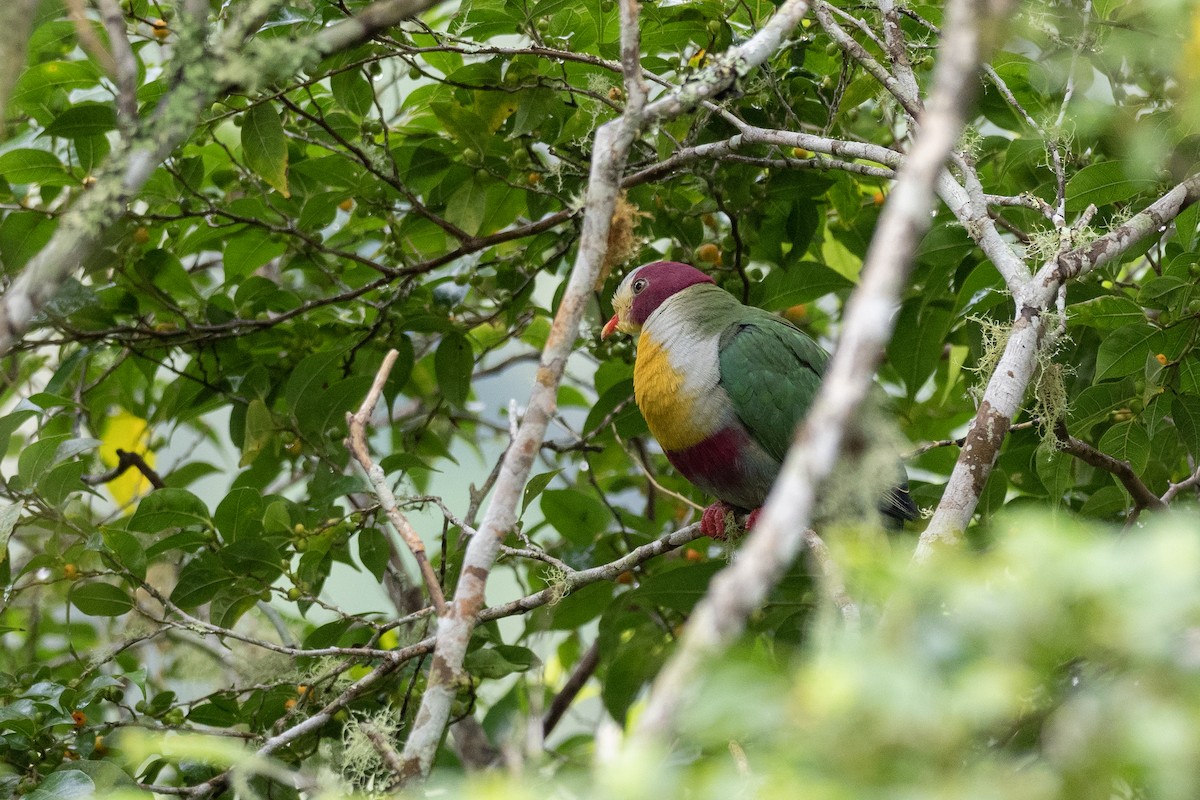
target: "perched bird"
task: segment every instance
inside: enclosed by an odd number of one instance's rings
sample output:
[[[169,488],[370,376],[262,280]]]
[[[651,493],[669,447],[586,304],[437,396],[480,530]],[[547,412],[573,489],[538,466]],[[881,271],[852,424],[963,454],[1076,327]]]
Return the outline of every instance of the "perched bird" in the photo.
[[[705,536],[724,539],[731,514],[750,512],[746,527],[751,527],[778,473],[797,426],[815,398],[829,355],[811,338],[783,318],[759,308],[744,305],[696,268],[679,262],[654,262],[635,269],[622,281],[613,297],[614,316],[604,326],[601,339],[618,331],[638,336],[634,379],[635,399],[650,429],[674,467],[692,483],[719,500],[704,511],[700,527]],[[880,499],[880,512],[899,525],[918,516],[901,466],[897,465],[896,485]]]

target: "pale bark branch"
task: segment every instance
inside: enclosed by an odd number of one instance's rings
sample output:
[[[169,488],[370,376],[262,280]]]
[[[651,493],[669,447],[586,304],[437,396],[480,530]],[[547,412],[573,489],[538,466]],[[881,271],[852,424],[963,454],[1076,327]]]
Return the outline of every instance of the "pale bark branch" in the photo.
[[[655,680],[647,706],[634,733],[638,739],[669,735],[697,668],[741,633],[748,615],[759,606],[801,549],[819,488],[837,462],[846,432],[871,388],[872,379],[894,325],[893,312],[908,276],[917,244],[930,222],[934,185],[959,136],[974,87],[980,52],[981,27],[989,22],[983,2],[952,0],[947,9],[947,27],[934,76],[934,85],[911,150],[883,212],[866,258],[860,284],[848,302],[842,335],[816,399],[800,429],[760,517],[736,555],[735,562],[713,578],[707,594],[694,611],[676,651]]]
[[[125,17],[117,0],[96,0],[109,41],[109,48],[113,61],[114,79],[117,89],[116,105],[118,121],[123,132],[128,136],[136,127],[138,114],[137,103],[137,61],[128,37]]]
[[[641,66],[637,0],[622,0],[620,5],[622,66],[627,102],[622,116],[598,128],[595,137],[578,253],[569,281],[551,328],[525,414],[513,443],[506,452],[488,509],[478,531],[468,545],[453,602],[439,619],[437,640],[425,692],[403,754],[405,779],[427,776],[435,756],[459,682],[465,678],[461,666],[483,602],[490,571],[499,552],[501,539],[516,523],[516,507],[556,405],[557,390],[589,298],[607,252],[609,228],[629,150],[635,138],[650,125],[669,120],[720,94],[774,53],[807,10],[807,0],[787,0],[765,26],[750,40],[716,57],[695,78],[649,104]]]
[[[459,683],[465,678],[462,666],[471,635],[484,602],[487,581],[505,535],[515,526],[520,497],[556,406],[557,391],[589,297],[606,254],[609,227],[629,149],[642,124],[640,99],[645,97],[639,65],[625,64],[625,74],[638,76],[625,82],[628,102],[623,116],[600,127],[596,134],[578,254],[566,290],[553,321],[526,410],[515,437],[504,456],[490,503],[480,527],[468,544],[453,601],[439,618],[436,643],[425,692],[403,754],[405,780],[427,776],[445,728]],[[622,58],[637,52],[637,7],[633,0],[622,0]]]
[[[844,29],[833,18],[831,7],[823,0],[814,5],[814,15],[825,32],[848,54],[886,89],[892,95],[911,118],[916,119],[922,115],[923,110],[920,98],[907,92],[907,84],[896,78]]]
[[[932,519],[922,535],[913,558],[925,562],[940,543],[956,542],[972,518],[1013,417],[1019,412],[1028,386],[1034,374],[1047,332],[1043,315],[1056,309],[1062,284],[1123,256],[1130,248],[1145,237],[1164,233],[1177,215],[1200,198],[1200,172],[1178,184],[1152,204],[1104,236],[1050,259],[1033,277],[1013,289],[1018,312],[1006,346],[990,378],[960,454]]]
[[[397,350],[391,349],[386,355],[363,402],[355,413],[347,413],[348,433],[345,445],[353,458],[359,463],[371,483],[373,491],[389,521],[406,544],[417,563],[433,606],[437,613],[445,613],[445,600],[441,585],[428,557],[423,540],[404,514],[400,510],[383,469],[372,460],[366,438],[366,429],[387,380],[399,354]]]
[[[802,533],[805,551],[821,574],[821,584],[826,594],[838,609],[845,623],[855,629],[859,626],[861,618],[859,608],[847,591],[841,571],[824,541],[814,530],[808,529]]]

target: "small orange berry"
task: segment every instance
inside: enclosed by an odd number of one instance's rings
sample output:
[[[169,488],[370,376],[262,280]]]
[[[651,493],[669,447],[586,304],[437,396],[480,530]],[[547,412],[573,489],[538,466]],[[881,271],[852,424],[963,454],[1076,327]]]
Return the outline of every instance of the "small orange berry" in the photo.
[[[634,579],[633,573],[629,571],[626,571],[619,574],[616,579],[616,582],[623,585],[629,585],[633,583]]]
[[[139,244],[146,244],[150,239],[150,235],[148,229],[143,226],[139,226],[133,233],[132,239]]]
[[[875,192],[872,196],[872,200],[875,206],[880,206],[884,203],[885,199],[885,195],[881,192]]]
[[[796,304],[783,311],[782,314],[785,318],[794,323],[799,323],[807,320],[807,310],[805,304]]]
[[[71,714],[74,726],[77,728],[81,728],[87,721],[86,715],[81,710],[73,710]]]
[[[794,147],[791,152],[793,157],[801,159],[807,159],[812,157],[813,153],[805,148],[798,147]]]
[[[722,255],[719,247],[715,244],[710,242],[701,245],[696,251],[696,256],[700,261],[716,265],[722,265]]]
[[[72,563],[64,564],[63,571],[64,577],[70,580],[78,579],[79,573],[78,567]]]
[[[683,551],[684,560],[696,562],[704,560],[704,555],[696,549],[687,549]]]
[[[531,185],[536,186],[542,182],[542,177],[540,173],[534,172],[530,172],[527,176],[527,182]]]
[[[294,698],[290,698],[284,702],[285,710],[291,711],[297,704],[297,700]]]
[[[338,208],[344,211],[348,212],[352,210],[355,206],[355,202],[353,198],[347,198],[338,204]]]
[[[152,30],[152,35],[159,40],[163,40],[170,35],[170,30],[166,21],[160,18],[154,20],[151,22]]]
[[[1155,357],[1160,364],[1165,366],[1168,362],[1168,358],[1162,353],[1158,353]]]

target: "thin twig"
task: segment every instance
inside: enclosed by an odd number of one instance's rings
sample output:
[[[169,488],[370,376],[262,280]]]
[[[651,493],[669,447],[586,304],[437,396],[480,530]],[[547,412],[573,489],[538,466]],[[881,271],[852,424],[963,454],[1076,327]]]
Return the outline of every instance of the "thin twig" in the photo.
[[[564,686],[555,696],[543,719],[542,732],[543,739],[548,738],[556,726],[595,671],[599,663],[599,638],[597,638],[580,658]]]
[[[437,576],[427,555],[424,543],[405,515],[400,511],[394,494],[381,467],[372,461],[364,432],[399,353],[393,348],[386,355],[363,402],[355,413],[346,413],[349,430],[345,444],[352,457],[360,464],[370,481],[376,496],[389,521],[408,547],[418,565],[433,605],[439,615],[444,613],[446,604],[443,592]]]

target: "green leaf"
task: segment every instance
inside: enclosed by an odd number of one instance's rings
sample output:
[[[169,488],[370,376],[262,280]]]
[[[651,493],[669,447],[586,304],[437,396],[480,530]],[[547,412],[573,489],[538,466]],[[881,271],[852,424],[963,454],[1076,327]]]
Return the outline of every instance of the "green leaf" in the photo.
[[[96,85],[99,81],[100,73],[94,65],[87,61],[50,61],[27,68],[13,88],[10,101],[13,105],[21,106],[33,112],[42,107],[55,90],[69,91]]]
[[[49,242],[57,228],[57,220],[35,212],[11,212],[0,223],[0,257],[5,268],[10,274],[21,268]]]
[[[285,197],[290,197],[287,180],[288,158],[286,142],[280,116],[270,102],[260,102],[249,109],[244,116],[241,131],[241,142],[247,166]]]
[[[287,248],[285,242],[272,238],[271,234],[259,228],[251,227],[228,239],[224,253],[224,262],[227,280],[233,282],[245,279],[256,270],[284,253]]]
[[[479,233],[487,210],[488,183],[473,176],[458,187],[449,198],[445,212],[445,218],[468,234],[475,235]]]
[[[300,402],[296,410],[296,415],[301,433],[311,438],[324,438],[332,431],[344,432],[346,425],[346,415],[360,404],[370,387],[372,377],[365,375],[356,375],[335,382],[319,394],[308,394]]]
[[[132,601],[125,591],[111,584],[99,581],[74,585],[71,594],[71,603],[84,613],[93,616],[120,616],[132,609]]]
[[[1193,459],[1200,460],[1200,397],[1183,395],[1178,395],[1173,398],[1171,408],[1174,421],[1184,445]]]
[[[1135,169],[1129,171],[1123,162],[1109,161],[1088,166],[1073,175],[1066,185],[1066,208],[1068,212],[1081,212],[1090,204],[1102,207],[1128,200],[1145,191],[1153,190],[1156,184],[1153,180],[1128,177],[1128,172],[1140,172]]]
[[[600,500],[577,489],[546,490],[541,497],[540,506],[546,521],[566,539],[572,543],[581,546],[586,546],[592,543],[596,537],[607,529],[612,519],[609,510]]]
[[[104,528],[101,533],[106,548],[115,558],[118,563],[128,570],[138,579],[145,579],[147,564],[146,552],[137,537],[123,530],[110,528]]]
[[[1103,339],[1097,353],[1095,382],[1101,382],[1131,375],[1142,370],[1146,362],[1147,355],[1153,356],[1163,349],[1163,335],[1160,329],[1145,322],[1139,322],[1116,329]]]
[[[561,468],[543,473],[534,476],[529,479],[525,487],[523,494],[521,510],[522,516],[530,502],[539,496],[553,478],[562,472]]]
[[[1200,358],[1195,355],[1189,355],[1182,359],[1178,365],[1179,383],[1179,391],[1184,394],[1200,396]]]
[[[904,381],[909,397],[914,397],[928,378],[936,370],[943,353],[945,342],[954,316],[948,306],[938,303],[931,304],[922,308],[923,298],[914,298],[905,303],[896,322],[896,332],[888,347],[888,359]]]
[[[18,148],[0,155],[0,173],[8,183],[15,185],[38,184],[44,186],[63,186],[78,183],[75,179],[67,173],[62,163],[51,153],[44,150],[25,148]]]
[[[772,269],[761,282],[751,287],[751,303],[771,311],[785,310],[798,304],[810,302],[827,294],[852,287],[852,282],[842,275],[822,264],[811,261],[803,261],[787,267]]]
[[[526,648],[512,645],[498,645],[491,647],[483,647],[470,652],[464,657],[463,668],[473,677],[487,679],[497,679],[516,672],[525,672],[539,662],[532,651]]]
[[[215,556],[209,553],[204,553],[185,564],[180,573],[179,580],[170,597],[171,602],[186,610],[203,604],[210,601],[221,591],[231,583],[233,576],[227,571],[222,569]]]
[[[263,400],[255,398],[247,406],[244,426],[242,446],[242,455],[238,466],[247,466],[252,463],[262,451],[274,438],[278,432],[274,419]]]
[[[98,103],[81,103],[67,109],[45,128],[41,136],[54,136],[73,139],[102,135],[116,128],[116,114],[114,106]]]
[[[1039,478],[1054,503],[1060,503],[1071,490],[1074,484],[1074,475],[1077,463],[1075,459],[1059,450],[1044,446],[1037,448],[1035,455],[1035,469]]]
[[[1098,446],[1100,450],[1120,460],[1128,462],[1135,473],[1141,474],[1146,468],[1150,455],[1150,444],[1149,437],[1143,425],[1135,420],[1126,420],[1112,425],[1102,436]]]
[[[162,488],[154,491],[140,501],[138,508],[130,520],[128,527],[130,531],[146,533],[156,533],[172,528],[207,527],[211,524],[207,508],[198,497],[185,489],[171,488]]]
[[[474,354],[470,342],[461,334],[452,331],[444,336],[435,353],[434,365],[440,391],[447,400],[456,405],[464,404],[469,394],[471,379],[474,367]]]
[[[222,727],[231,727],[237,724],[240,718],[238,705],[236,701],[222,695],[215,695],[208,701],[195,707],[189,712],[187,717],[188,721],[195,724]]]
[[[8,542],[24,508],[23,502],[15,502],[0,507],[0,561],[4,560],[7,554],[6,550]]]
[[[76,769],[66,769],[49,774],[32,792],[24,795],[24,800],[92,800],[96,795],[96,786],[93,780],[85,773]]]
[[[330,85],[334,98],[343,108],[354,116],[360,118],[366,115],[372,108],[374,97],[374,90],[370,82],[364,76],[360,67],[353,67],[336,73],[330,78]]]
[[[18,458],[18,474],[28,487],[36,486],[50,471],[57,464],[76,455],[93,449],[101,443],[97,439],[79,438],[66,434],[44,437],[22,450]]]
[[[218,505],[213,514],[214,523],[224,539],[228,542],[260,535],[263,529],[262,521],[264,510],[263,498],[258,490],[250,487],[240,487],[232,490]]]
[[[1131,381],[1124,381],[1099,384],[1087,388],[1071,402],[1068,412],[1068,427],[1076,436],[1085,436],[1091,427],[1106,417],[1112,410],[1121,406],[1134,397],[1134,388]]]
[[[1072,305],[1069,310],[1070,322],[1105,330],[1109,330],[1136,323],[1145,322],[1145,312],[1135,301],[1123,296],[1114,295],[1099,297]]]
[[[294,410],[302,398],[308,395],[320,392],[337,377],[332,372],[333,368],[341,363],[345,350],[340,346],[333,349],[320,352],[302,359],[291,372],[283,394],[288,407]]]
[[[232,573],[239,576],[249,576],[269,583],[282,574],[282,556],[278,549],[263,539],[242,538],[220,549],[218,556],[223,565]]]
[[[386,535],[377,528],[366,528],[357,535],[359,559],[365,568],[375,577],[376,581],[382,581],[390,558],[391,549]]]
[[[40,495],[49,503],[53,505],[60,505],[73,493],[85,491],[87,487],[81,480],[87,465],[82,461],[71,461],[56,466],[38,482],[37,489]]]

